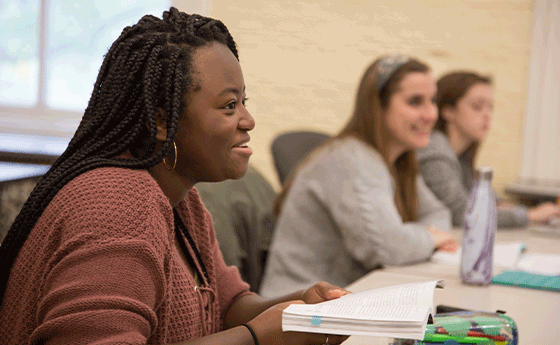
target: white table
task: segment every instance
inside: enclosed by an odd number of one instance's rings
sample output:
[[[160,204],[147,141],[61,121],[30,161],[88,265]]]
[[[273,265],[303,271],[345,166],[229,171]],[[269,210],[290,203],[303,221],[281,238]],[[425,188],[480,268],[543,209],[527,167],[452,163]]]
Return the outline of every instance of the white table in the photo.
[[[560,292],[556,292],[497,285],[491,285],[482,287],[466,285],[461,282],[458,267],[428,262],[414,265],[399,267],[391,267],[373,271],[345,288],[353,292],[394,285],[440,279],[444,279],[446,285],[444,289],[436,289],[434,296],[434,302],[435,306],[442,304],[468,309],[479,310],[493,312],[497,310],[505,310],[506,314],[514,319],[518,326],[521,345],[548,344],[560,344]],[[560,253],[560,238],[539,237],[526,230],[520,231],[506,231],[500,230],[496,238],[497,242],[524,241],[528,244],[528,251],[547,253]],[[351,336],[344,344],[349,345],[367,344],[372,345],[386,345],[391,343],[392,339],[384,338]],[[460,239],[460,231],[454,231],[455,235]]]

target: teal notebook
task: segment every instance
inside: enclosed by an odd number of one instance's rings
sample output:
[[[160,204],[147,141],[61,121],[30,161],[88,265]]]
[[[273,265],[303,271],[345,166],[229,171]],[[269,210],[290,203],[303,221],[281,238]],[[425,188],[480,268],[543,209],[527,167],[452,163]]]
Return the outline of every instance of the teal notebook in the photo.
[[[520,271],[506,271],[493,277],[492,282],[493,284],[497,284],[514,286],[537,289],[556,291],[560,291],[560,276],[553,276],[537,274]]]

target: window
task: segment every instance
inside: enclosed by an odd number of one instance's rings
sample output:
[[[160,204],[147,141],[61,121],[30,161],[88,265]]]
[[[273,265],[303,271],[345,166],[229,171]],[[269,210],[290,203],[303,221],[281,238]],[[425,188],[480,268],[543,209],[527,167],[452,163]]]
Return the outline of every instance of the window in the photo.
[[[178,0],[97,0],[87,1],[55,0],[1,0],[0,5],[0,82],[2,86],[0,94],[0,128],[5,132],[22,134],[70,137],[77,127],[89,100],[104,55],[125,26],[133,24],[146,14],[152,14],[159,17],[171,4],[184,11],[207,14],[208,1]]]
[[[46,15],[48,24],[45,30],[47,34],[45,48],[45,66],[44,103],[48,108],[62,110],[80,112],[84,110],[90,97],[103,57],[112,43],[120,34],[124,27],[135,23],[143,15],[148,13],[158,16],[170,6],[168,1],[141,0],[137,1],[120,1],[100,0],[92,1],[50,0]]]
[[[560,0],[536,0],[534,3],[532,44],[529,74],[528,93],[526,110],[520,174],[518,180],[506,186],[505,191],[532,202],[555,201],[560,193],[560,161],[557,156],[560,151],[560,100],[558,96],[560,92],[560,47],[558,43],[558,34],[560,26]]]
[[[38,50],[38,36],[36,26],[39,15],[39,5],[38,1],[19,2],[14,0],[8,0],[0,4],[0,30],[1,34],[0,45],[0,81],[3,86],[0,95],[0,104],[26,107],[33,106],[37,101],[37,93],[30,90],[38,90],[39,63]]]

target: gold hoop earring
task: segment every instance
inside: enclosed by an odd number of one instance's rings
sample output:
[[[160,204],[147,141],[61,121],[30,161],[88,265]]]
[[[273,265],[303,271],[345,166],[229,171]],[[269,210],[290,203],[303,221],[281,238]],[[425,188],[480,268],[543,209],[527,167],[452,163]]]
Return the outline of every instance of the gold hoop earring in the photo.
[[[170,167],[166,161],[165,157],[164,159],[163,157],[163,163],[166,169],[170,171],[173,171],[176,166],[177,162],[177,148],[175,143],[173,140],[174,152],[174,162],[172,166]]]

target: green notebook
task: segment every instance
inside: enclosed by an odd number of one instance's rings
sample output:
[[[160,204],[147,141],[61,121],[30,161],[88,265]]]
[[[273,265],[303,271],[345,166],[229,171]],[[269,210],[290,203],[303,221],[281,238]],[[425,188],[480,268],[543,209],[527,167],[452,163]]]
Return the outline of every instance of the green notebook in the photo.
[[[560,291],[560,276],[553,276],[537,274],[520,271],[506,271],[493,277],[492,282],[493,284],[497,284],[514,286],[545,290]]]

